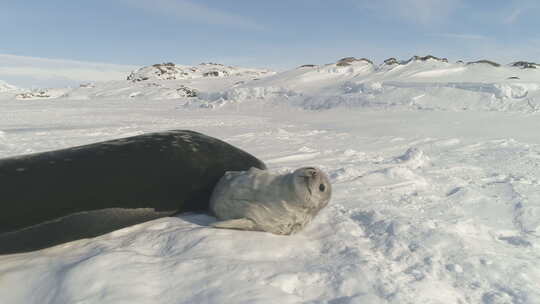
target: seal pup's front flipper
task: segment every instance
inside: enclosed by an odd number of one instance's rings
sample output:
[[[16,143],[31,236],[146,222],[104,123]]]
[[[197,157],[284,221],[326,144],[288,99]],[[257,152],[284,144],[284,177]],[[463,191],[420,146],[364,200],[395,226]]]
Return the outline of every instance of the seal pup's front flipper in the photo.
[[[241,219],[236,219],[221,221],[216,222],[211,224],[212,227],[217,228],[228,229],[249,230],[257,230],[256,228],[256,224],[252,220],[245,218],[239,218]]]

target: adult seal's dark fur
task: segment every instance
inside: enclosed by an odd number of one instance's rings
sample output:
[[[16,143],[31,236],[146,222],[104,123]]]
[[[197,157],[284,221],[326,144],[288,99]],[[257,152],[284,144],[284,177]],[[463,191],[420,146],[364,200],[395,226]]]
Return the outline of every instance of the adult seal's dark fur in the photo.
[[[124,227],[161,217],[188,211],[209,211],[209,199],[214,187],[225,172],[247,170],[252,167],[266,169],[265,164],[250,154],[220,140],[193,131],[176,130],[119,139],[50,152],[0,159],[0,254],[21,252],[35,250],[78,239],[98,236]]]

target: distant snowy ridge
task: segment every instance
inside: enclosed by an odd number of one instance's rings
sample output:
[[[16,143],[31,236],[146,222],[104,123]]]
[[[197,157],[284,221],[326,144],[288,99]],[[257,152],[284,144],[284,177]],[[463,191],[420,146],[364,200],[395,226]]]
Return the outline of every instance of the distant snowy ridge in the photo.
[[[447,58],[426,55],[412,57],[406,60],[390,58],[379,65],[366,58],[345,57],[333,63],[320,65],[308,64],[277,73],[264,69],[254,69],[228,66],[214,63],[205,63],[194,66],[186,66],[166,63],[143,67],[132,72],[125,80],[82,84],[79,88],[53,89],[41,89],[17,94],[17,99],[45,99],[58,98],[80,100],[111,99],[144,99],[155,100],[178,99],[185,108],[213,108],[240,104],[257,106],[278,104],[314,110],[329,109],[337,107],[385,108],[400,107],[424,110],[444,110],[461,111],[466,110],[540,112],[540,65],[532,62],[517,61],[504,65],[487,60],[449,62]]]
[[[18,89],[17,87],[9,84],[4,81],[0,80],[0,93],[3,92],[13,91]]]
[[[514,62],[510,64],[515,67],[526,68],[532,68],[537,69],[535,68],[540,68],[540,64],[539,64],[532,62],[520,61],[516,61],[518,62]]]
[[[407,60],[388,59],[378,66],[370,60],[363,58],[346,57],[334,63],[322,65],[309,64],[255,81],[239,85],[205,100],[198,100],[203,103],[201,107],[212,107],[254,100],[294,105],[308,109],[327,109],[341,106],[378,108],[383,107],[406,107],[418,109],[461,110],[518,111],[537,112],[540,108],[540,73],[536,63],[519,61],[507,65],[503,65],[487,60],[481,60],[465,63],[461,61],[450,63],[447,59],[429,55],[425,56],[414,56]],[[449,101],[447,95],[454,96]]]
[[[140,68],[131,72],[125,80],[117,81],[91,82],[81,83],[79,87],[71,88],[41,88],[19,92],[14,97],[21,100],[30,100],[53,99],[57,98],[78,100],[101,99],[143,99],[158,100],[191,98],[209,96],[217,92],[221,92],[235,86],[276,74],[272,70],[227,66],[215,63],[204,63],[194,66],[184,66],[171,63],[163,63]]]
[[[159,80],[176,80],[193,79],[207,77],[249,76],[256,77],[272,74],[274,73],[272,71],[265,69],[256,69],[235,67],[214,63],[204,63],[194,66],[189,66],[177,65],[173,63],[162,63],[140,68],[132,72],[127,78],[127,80],[134,81]]]

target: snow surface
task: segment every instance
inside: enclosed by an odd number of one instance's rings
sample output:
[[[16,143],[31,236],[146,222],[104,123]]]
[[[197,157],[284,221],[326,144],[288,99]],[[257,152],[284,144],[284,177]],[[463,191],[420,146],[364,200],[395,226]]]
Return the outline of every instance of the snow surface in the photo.
[[[277,236],[268,233],[212,229],[215,218],[202,214],[188,214],[144,223],[92,239],[81,240],[35,252],[0,256],[0,303],[429,303],[540,304],[540,140],[537,108],[540,74],[537,70],[503,66],[496,68],[485,64],[465,65],[430,60],[399,65],[376,67],[365,61],[356,61],[347,66],[328,65],[300,68],[234,86],[230,78],[208,79],[193,83],[203,97],[165,97],[143,82],[108,82],[67,90],[62,98],[19,100],[13,95],[0,95],[0,157],[44,151],[166,129],[190,129],[220,138],[263,159],[272,170],[284,171],[315,164],[327,172],[333,184],[333,199],[304,231],[292,236]],[[186,84],[185,80],[154,80],[161,86]],[[517,80],[505,79],[511,76],[521,77]],[[138,90],[139,97],[128,96]]]

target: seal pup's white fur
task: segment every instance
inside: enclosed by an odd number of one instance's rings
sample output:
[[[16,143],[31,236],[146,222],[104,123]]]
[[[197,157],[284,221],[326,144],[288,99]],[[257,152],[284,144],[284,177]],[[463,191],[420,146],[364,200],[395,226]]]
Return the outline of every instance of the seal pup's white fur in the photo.
[[[222,228],[246,230],[267,231],[275,234],[286,235],[294,233],[300,230],[323,208],[328,204],[331,196],[331,185],[326,175],[319,169],[312,167],[304,167],[287,174],[277,174],[264,170],[253,168],[247,171],[229,171],[223,176],[215,187],[210,200],[210,209],[220,221],[212,224],[213,227]]]

